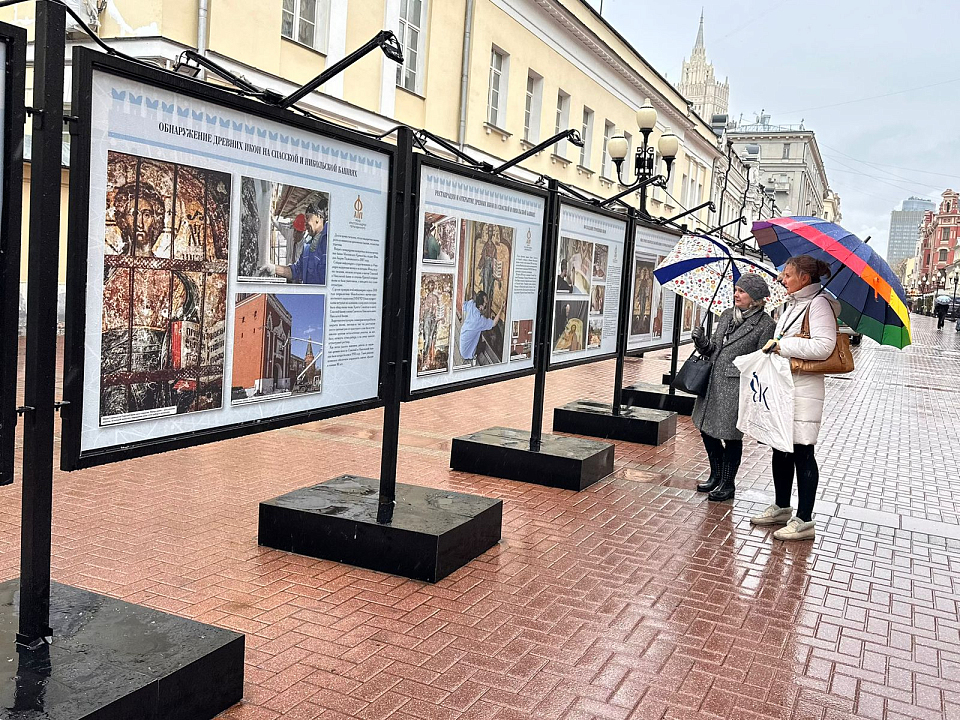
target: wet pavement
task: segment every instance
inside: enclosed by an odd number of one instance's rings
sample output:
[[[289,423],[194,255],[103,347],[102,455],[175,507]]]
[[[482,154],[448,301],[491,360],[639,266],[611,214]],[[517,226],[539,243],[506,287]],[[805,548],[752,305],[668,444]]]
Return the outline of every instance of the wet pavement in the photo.
[[[960,332],[935,330],[935,319],[914,317],[915,345],[900,353],[867,341],[856,351],[857,371],[828,381],[826,416],[817,453],[821,468],[816,541],[784,545],[748,523],[748,516],[770,502],[769,450],[747,441],[736,503],[711,504],[692,488],[706,474],[699,437],[687,418],[680,418],[676,438],[658,447],[616,443],[615,474],[580,493],[449,471],[450,439],[495,425],[528,429],[533,382],[528,378],[410,403],[403,408],[399,481],[503,499],[503,541],[435,586],[262,548],[256,544],[258,502],[343,474],[378,475],[381,412],[375,411],[55,477],[53,579],[247,634],[245,700],[221,716],[238,720],[322,718],[469,719],[557,718],[712,719],[960,718],[960,402]],[[610,400],[613,362],[554,371],[548,377],[547,409],[581,398]],[[19,481],[0,491],[0,581],[19,573]],[[665,352],[627,363],[626,380],[656,380],[667,367]]]

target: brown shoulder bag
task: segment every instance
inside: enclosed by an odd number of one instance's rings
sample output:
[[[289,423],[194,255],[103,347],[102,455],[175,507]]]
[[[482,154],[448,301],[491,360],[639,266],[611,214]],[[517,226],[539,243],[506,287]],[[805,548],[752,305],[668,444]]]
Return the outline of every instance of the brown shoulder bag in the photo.
[[[835,348],[830,356],[824,360],[811,360],[790,358],[791,371],[795,373],[799,372],[821,374],[845,374],[854,371],[854,362],[851,350],[849,336],[844,333],[838,331]],[[796,337],[808,339],[811,337],[809,323],[809,308],[804,315],[800,332]]]

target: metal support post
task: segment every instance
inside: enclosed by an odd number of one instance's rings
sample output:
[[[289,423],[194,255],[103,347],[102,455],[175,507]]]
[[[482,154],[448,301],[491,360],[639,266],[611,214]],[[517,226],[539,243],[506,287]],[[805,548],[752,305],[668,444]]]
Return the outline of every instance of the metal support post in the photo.
[[[555,285],[560,206],[559,186],[556,180],[550,179],[548,183],[549,196],[547,197],[544,242],[542,248],[540,288],[538,308],[534,362],[536,368],[530,441],[530,451],[540,451],[542,438],[543,409],[545,393],[546,375],[550,359],[552,324],[551,310],[555,289]]]
[[[619,317],[618,321],[617,348],[612,415],[619,416],[621,413],[624,367],[628,341],[632,305],[633,265],[636,231],[636,211],[631,207],[628,211],[628,219],[626,227],[626,236],[624,244],[623,270],[621,280]],[[645,199],[641,197],[641,208],[645,210]]]
[[[54,434],[57,343],[57,293],[60,238],[61,159],[65,52],[65,8],[61,3],[45,1],[36,4],[31,192],[30,200],[26,349],[25,406],[33,409],[24,414],[20,598],[18,644],[29,647],[37,646],[53,634],[49,625]]]
[[[25,114],[23,101],[25,80],[25,31],[5,40],[7,55],[6,69],[0,67],[0,72],[6,72],[7,79],[1,148],[5,155],[0,177],[0,188],[6,189],[0,200],[0,288],[0,335],[3,339],[0,349],[0,486],[14,483],[14,436],[18,414],[16,403],[17,383],[19,307],[22,218],[23,133]]]
[[[678,359],[681,336],[681,327],[683,312],[683,298],[679,295],[675,295],[675,303],[673,325],[672,348],[671,356],[670,377],[669,394],[674,395],[676,391],[673,385],[678,369]]]
[[[378,522],[387,523],[391,521],[395,503],[402,387],[407,366],[405,360],[407,327],[405,323],[411,265],[410,241],[415,199],[413,187],[414,142],[413,131],[407,127],[400,127],[397,133],[397,150],[393,177],[394,207],[388,252],[386,286],[389,290],[389,297],[385,297],[385,312],[389,313],[385,337],[388,344],[387,353],[388,358],[383,389],[384,411],[379,491]]]

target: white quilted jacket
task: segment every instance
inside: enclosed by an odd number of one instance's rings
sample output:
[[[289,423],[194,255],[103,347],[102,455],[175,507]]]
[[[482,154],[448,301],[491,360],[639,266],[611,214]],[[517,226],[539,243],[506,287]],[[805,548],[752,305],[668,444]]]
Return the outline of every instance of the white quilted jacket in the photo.
[[[811,360],[825,360],[831,355],[836,345],[837,331],[837,319],[841,305],[832,297],[825,293],[816,296],[821,287],[820,283],[813,283],[788,296],[774,336],[779,339],[780,353],[783,357]],[[794,421],[794,444],[814,445],[817,441],[822,420],[825,393],[824,374],[794,373],[795,416]],[[810,339],[794,337],[801,332],[803,314],[810,308]]]

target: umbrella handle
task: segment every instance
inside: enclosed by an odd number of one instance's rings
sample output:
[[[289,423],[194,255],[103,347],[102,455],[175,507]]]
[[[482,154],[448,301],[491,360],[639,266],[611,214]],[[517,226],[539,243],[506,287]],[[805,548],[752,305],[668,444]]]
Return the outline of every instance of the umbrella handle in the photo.
[[[701,320],[701,328],[706,321],[708,314],[712,312],[712,307],[718,294],[721,283],[718,282],[712,298],[705,314]],[[722,277],[725,277],[726,272],[730,269],[733,263],[733,259],[730,255],[727,266],[722,273]]]

